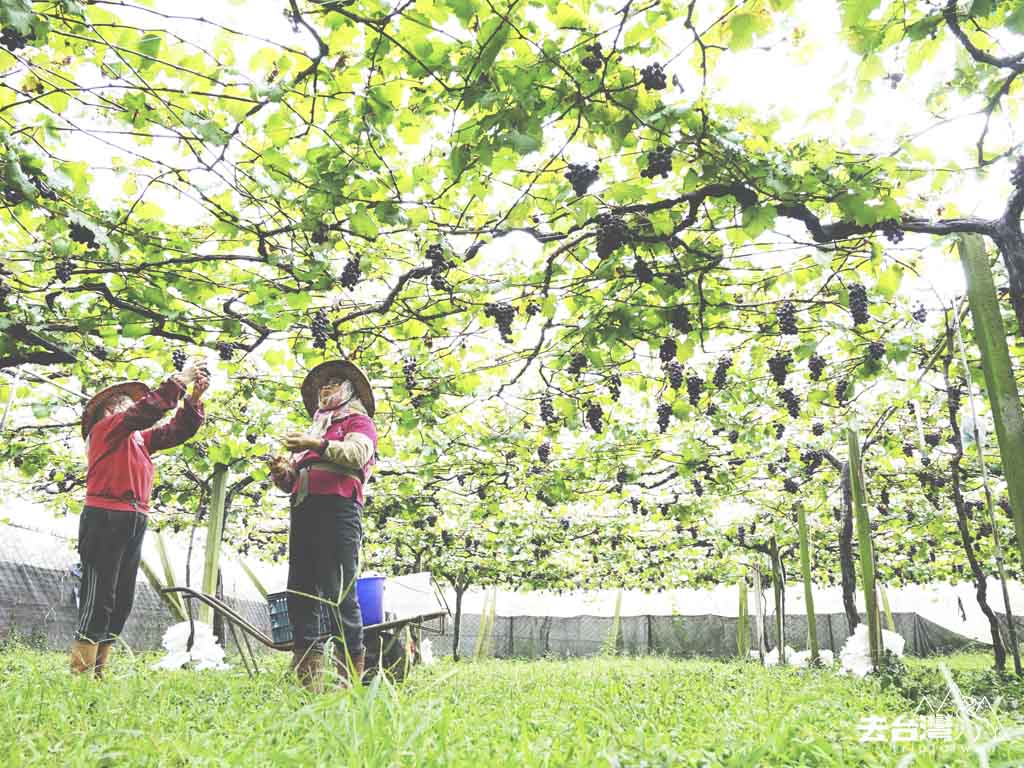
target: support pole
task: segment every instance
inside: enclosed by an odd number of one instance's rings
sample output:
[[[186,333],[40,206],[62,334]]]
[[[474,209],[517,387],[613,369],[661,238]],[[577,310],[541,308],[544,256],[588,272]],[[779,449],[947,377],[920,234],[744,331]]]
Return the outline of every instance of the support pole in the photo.
[[[748,601],[748,592],[745,574],[741,574],[738,584],[739,588],[739,609],[737,627],[737,648],[738,656],[744,660],[749,660],[750,642],[749,614]]]
[[[227,472],[227,465],[217,464],[214,470],[207,528],[202,589],[205,594],[212,595],[216,594],[221,544],[223,536]],[[200,606],[199,618],[212,626],[213,608],[203,602]]]
[[[1000,450],[1002,470],[1006,481],[1012,509],[1018,548],[1024,558],[1024,416],[1010,358],[1003,324],[991,270],[981,237],[974,234],[960,235],[958,247],[967,281],[968,295],[974,326],[976,340],[981,352],[982,368]]]
[[[881,638],[877,605],[873,556],[870,525],[865,498],[865,488],[858,433],[855,426],[850,426],[847,431],[849,459],[849,469],[854,510],[858,539],[858,543],[869,636],[869,645],[874,671],[878,672],[881,656]]]
[[[808,637],[811,654],[811,664],[819,664],[819,650],[812,587],[808,529],[806,517],[806,511],[803,504],[798,502],[797,506],[800,547],[801,570],[804,586],[804,593],[808,626]]]

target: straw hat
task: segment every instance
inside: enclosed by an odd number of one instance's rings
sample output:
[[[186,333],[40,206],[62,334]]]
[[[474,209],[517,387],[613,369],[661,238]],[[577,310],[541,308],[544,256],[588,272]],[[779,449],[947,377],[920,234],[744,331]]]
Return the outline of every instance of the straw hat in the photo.
[[[301,391],[304,403],[310,416],[314,415],[318,409],[320,388],[327,381],[333,378],[344,379],[351,382],[356,393],[366,407],[368,414],[372,419],[375,412],[375,401],[370,381],[364,372],[355,364],[346,360],[332,360],[319,364],[308,373],[301,386]]]
[[[130,397],[133,401],[137,401],[146,396],[150,390],[147,385],[139,381],[128,381],[113,385],[102,390],[91,398],[84,408],[82,420],[82,437],[86,437],[98,419],[97,415],[102,413],[107,402],[113,397],[124,395]]]

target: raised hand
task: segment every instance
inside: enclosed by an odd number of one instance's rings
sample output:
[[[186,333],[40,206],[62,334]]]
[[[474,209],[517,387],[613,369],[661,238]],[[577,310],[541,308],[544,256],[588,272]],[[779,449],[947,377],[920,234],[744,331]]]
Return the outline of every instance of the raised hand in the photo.
[[[192,391],[188,398],[189,402],[193,405],[197,405],[201,400],[202,396],[209,387],[209,377],[203,370],[194,381]]]

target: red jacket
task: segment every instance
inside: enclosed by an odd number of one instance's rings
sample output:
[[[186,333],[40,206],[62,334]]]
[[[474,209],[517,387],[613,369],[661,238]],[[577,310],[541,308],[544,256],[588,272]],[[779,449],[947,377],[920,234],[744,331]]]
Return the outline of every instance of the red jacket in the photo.
[[[328,472],[311,470],[309,476],[309,494],[314,495],[336,495],[350,498],[354,497],[359,504],[364,504],[363,483],[368,481],[376,460],[372,459],[362,468],[363,482],[349,475],[338,475]],[[378,438],[374,423],[369,417],[359,414],[351,414],[331,424],[324,438],[329,441],[342,440],[350,433],[359,433],[370,439],[376,449]],[[307,450],[296,463],[297,469],[316,462],[325,461],[317,450]],[[297,478],[290,492],[294,494],[298,486]]]
[[[154,474],[151,453],[179,445],[194,435],[204,420],[202,404],[193,407],[187,399],[168,424],[158,427],[153,427],[178,401],[186,392],[174,379],[169,379],[123,412],[106,417],[95,424],[89,433],[86,505],[110,510],[125,511],[136,510],[148,514]]]

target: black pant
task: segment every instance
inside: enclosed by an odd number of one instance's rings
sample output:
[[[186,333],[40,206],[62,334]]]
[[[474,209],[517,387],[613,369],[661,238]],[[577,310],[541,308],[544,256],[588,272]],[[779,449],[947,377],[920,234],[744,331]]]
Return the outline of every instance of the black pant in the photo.
[[[289,544],[288,609],[293,629],[294,649],[303,653],[311,647],[321,649],[324,636],[339,637],[344,642],[342,651],[353,657],[364,653],[362,616],[355,589],[362,532],[361,521],[362,507],[355,500],[339,496],[309,495],[297,509],[291,511]]]
[[[136,581],[142,553],[142,545],[147,526],[147,516],[141,512],[108,510],[86,506],[80,517],[78,550],[82,563],[82,585],[79,598],[79,621],[75,639],[96,643],[112,643],[122,633],[133,604]]]

